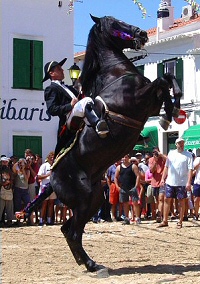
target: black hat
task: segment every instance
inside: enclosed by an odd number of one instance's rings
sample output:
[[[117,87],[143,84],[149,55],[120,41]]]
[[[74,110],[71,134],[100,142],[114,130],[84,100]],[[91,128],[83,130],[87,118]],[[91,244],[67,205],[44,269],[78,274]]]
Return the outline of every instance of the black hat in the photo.
[[[44,82],[49,79],[50,79],[49,73],[53,67],[57,66],[58,65],[62,66],[65,62],[66,62],[67,58],[64,58],[63,60],[59,62],[55,61],[53,61],[46,63],[44,67],[44,71],[45,75],[42,81],[43,82]]]

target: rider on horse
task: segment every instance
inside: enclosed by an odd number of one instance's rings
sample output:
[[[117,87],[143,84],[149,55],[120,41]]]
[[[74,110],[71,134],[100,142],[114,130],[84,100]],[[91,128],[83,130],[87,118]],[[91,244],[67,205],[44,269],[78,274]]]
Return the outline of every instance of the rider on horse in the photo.
[[[52,61],[47,63],[44,67],[45,76],[42,81],[43,82],[49,79],[51,80],[51,84],[45,89],[44,94],[45,99],[48,111],[50,115],[55,116],[59,116],[59,124],[57,142],[55,153],[56,156],[60,151],[72,137],[74,118],[79,120],[79,122],[83,120],[87,123],[88,122],[96,131],[98,135],[102,138],[106,137],[106,134],[109,132],[107,124],[104,119],[100,119],[94,111],[93,108],[94,103],[91,97],[79,98],[81,94],[72,86],[63,85],[62,81],[64,78],[64,72],[62,66],[68,58],[64,58],[61,62]]]

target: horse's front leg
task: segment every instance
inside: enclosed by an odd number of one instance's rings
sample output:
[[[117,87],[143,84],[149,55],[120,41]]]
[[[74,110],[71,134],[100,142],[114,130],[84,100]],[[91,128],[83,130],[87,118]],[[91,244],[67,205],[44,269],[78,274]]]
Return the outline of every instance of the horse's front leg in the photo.
[[[173,90],[174,104],[174,106],[172,114],[173,117],[177,117],[179,116],[180,108],[180,100],[182,96],[182,93],[177,81],[174,75],[172,75],[168,73],[167,72],[164,76],[165,79],[169,82],[170,88],[174,89]]]
[[[162,115],[159,122],[161,126],[164,130],[167,130],[171,121],[172,121],[172,114],[174,106],[173,105],[170,94],[170,89],[172,85],[172,82],[171,77],[159,77],[161,78],[157,78],[153,83],[157,90],[157,97],[158,99],[163,101],[164,102],[164,106],[165,114]]]

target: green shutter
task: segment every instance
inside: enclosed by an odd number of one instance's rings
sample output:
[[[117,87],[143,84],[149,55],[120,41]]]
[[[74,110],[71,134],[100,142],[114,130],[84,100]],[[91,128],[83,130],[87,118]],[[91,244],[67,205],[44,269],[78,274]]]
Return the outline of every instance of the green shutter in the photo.
[[[176,64],[176,78],[179,86],[182,92],[183,92],[183,60],[181,59],[177,59]]]
[[[157,63],[157,77],[163,77],[164,73],[164,64],[163,63],[159,63],[158,65]]]
[[[13,155],[17,156],[19,158],[23,158],[25,149],[29,148],[30,149],[34,152],[32,153],[39,154],[41,157],[42,155],[42,137],[40,136],[22,136],[14,135],[13,138]]]
[[[32,44],[32,85],[33,89],[42,89],[43,87],[41,80],[42,80],[43,76],[43,42],[41,41],[33,41]]]
[[[138,71],[144,76],[144,65],[139,65],[141,66],[137,66]]]
[[[13,43],[13,88],[30,88],[30,42],[29,40],[19,39],[14,38]]]

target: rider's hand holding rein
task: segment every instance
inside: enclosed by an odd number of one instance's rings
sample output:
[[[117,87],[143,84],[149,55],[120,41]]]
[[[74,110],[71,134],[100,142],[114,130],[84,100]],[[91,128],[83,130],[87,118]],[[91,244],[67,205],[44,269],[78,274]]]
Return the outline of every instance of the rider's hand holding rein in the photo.
[[[74,106],[78,101],[78,99],[76,98],[72,98],[71,102],[71,106],[74,107]]]

